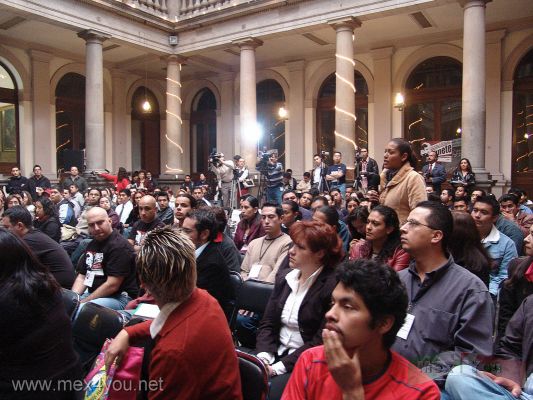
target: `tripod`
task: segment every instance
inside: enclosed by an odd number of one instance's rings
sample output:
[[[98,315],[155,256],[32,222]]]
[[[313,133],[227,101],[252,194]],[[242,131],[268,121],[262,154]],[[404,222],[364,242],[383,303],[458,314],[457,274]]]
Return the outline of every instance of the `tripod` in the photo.
[[[320,166],[320,179],[318,187],[319,193],[323,193],[324,189],[324,187],[328,193],[330,190],[329,184],[327,180],[326,181],[326,176],[327,168],[324,162],[322,162]]]
[[[230,192],[230,209],[232,210],[236,209],[237,202],[237,198],[236,194],[238,194],[238,199],[242,198],[241,197],[241,191],[240,184],[236,170],[234,170],[234,174],[232,182],[232,186]]]
[[[258,192],[257,199],[259,200],[259,204],[262,205],[265,201],[266,203],[266,176],[264,171],[260,170],[259,169],[260,175],[258,186]]]

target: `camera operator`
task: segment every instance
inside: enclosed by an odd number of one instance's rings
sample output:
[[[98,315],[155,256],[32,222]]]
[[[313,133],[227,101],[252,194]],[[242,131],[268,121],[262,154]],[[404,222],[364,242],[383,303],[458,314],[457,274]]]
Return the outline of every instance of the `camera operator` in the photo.
[[[234,158],[235,164],[235,168],[234,172],[237,180],[239,181],[240,195],[242,197],[248,193],[248,189],[244,185],[244,181],[249,177],[249,171],[245,163],[245,159],[239,155],[235,155]]]
[[[346,186],[345,182],[346,178],[346,164],[341,163],[342,157],[342,153],[339,151],[334,151],[332,159],[333,160],[333,164],[329,166],[327,170],[326,179],[329,183],[330,189],[337,188],[341,192],[343,200],[345,198],[346,190]]]
[[[267,185],[266,196],[267,202],[271,203],[275,203],[281,206],[282,200],[282,188],[283,170],[283,166],[278,160],[278,154],[275,152],[271,152],[268,161],[266,165],[266,173]]]
[[[377,162],[373,159],[368,156],[368,148],[360,148],[358,156],[356,151],[356,169],[357,173],[356,182],[356,189],[361,189],[365,192],[370,189],[377,190],[380,182],[379,169]]]
[[[327,167],[323,160],[324,156],[327,156],[329,153],[323,151],[320,153],[318,153],[313,156],[313,169],[311,172],[312,181],[311,182],[312,187],[317,189],[321,192],[326,191],[330,191],[326,181]]]
[[[229,207],[231,203],[231,195],[230,193],[232,188],[233,172],[234,166],[233,161],[229,160],[225,160],[223,153],[219,153],[213,152],[210,156],[209,160],[210,168],[216,175],[222,195],[222,207]]]

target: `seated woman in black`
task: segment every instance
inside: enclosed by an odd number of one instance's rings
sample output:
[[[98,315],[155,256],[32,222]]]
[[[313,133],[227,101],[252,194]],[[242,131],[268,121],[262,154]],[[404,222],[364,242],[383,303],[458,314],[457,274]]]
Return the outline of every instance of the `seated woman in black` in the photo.
[[[329,308],[332,292],[336,284],[334,269],[343,257],[342,242],[333,227],[318,221],[302,221],[295,223],[291,228],[289,233],[295,245],[289,250],[289,269],[281,269],[276,277],[275,286],[260,324],[257,336],[256,352],[261,360],[267,365],[271,377],[270,400],[279,399],[292,370],[300,354],[307,349],[323,343],[321,337],[325,314]]]
[[[61,224],[57,215],[57,212],[53,202],[49,198],[43,197],[35,202],[35,213],[34,228],[42,232],[50,237],[57,242],[59,242],[61,238]]]
[[[71,323],[64,307],[59,285],[49,272],[35,257],[23,241],[3,228],[0,228],[0,300],[0,375],[0,399],[35,399],[43,400],[52,399],[57,400],[78,398],[72,389],[81,382],[81,370],[78,362],[78,358],[73,349]],[[47,382],[50,386],[50,391],[40,391],[17,390],[13,385],[18,382]]]

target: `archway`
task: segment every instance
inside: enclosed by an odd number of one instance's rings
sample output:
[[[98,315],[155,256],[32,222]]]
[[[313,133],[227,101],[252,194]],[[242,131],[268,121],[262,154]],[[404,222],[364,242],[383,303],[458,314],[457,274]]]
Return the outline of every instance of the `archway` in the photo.
[[[277,150],[279,160],[286,168],[285,161],[285,121],[279,118],[279,109],[285,106],[285,95],[282,87],[275,79],[267,79],[258,83],[256,87],[257,109],[257,121],[262,130],[262,134],[258,141],[258,148],[261,150]]]
[[[18,103],[18,89],[14,77],[6,66],[0,63],[0,172],[6,174],[10,172],[12,167],[19,164],[19,154]]]
[[[154,94],[144,86],[140,86],[135,91],[132,97],[131,110],[132,108],[131,117],[132,169],[149,171],[155,176],[160,175],[160,111],[159,104]],[[149,107],[145,106],[149,103]]]
[[[77,166],[80,171],[83,171],[84,163],[85,135],[85,76],[75,73],[66,73],[59,81],[56,87],[55,93],[56,111],[56,151],[57,169],[61,172],[73,166]]]
[[[216,136],[217,129],[216,120],[216,113],[217,105],[214,93],[208,88],[204,88],[197,93],[192,103],[191,110],[191,117],[190,119],[191,127],[190,131],[191,137],[190,143],[193,150],[191,161],[191,172],[207,173],[208,169],[208,160],[210,152],[217,147]]]

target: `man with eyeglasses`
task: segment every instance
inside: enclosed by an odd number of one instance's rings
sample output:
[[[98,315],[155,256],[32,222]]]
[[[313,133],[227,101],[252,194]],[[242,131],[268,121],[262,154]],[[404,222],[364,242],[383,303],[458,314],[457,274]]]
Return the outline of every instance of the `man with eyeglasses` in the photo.
[[[404,324],[398,333],[392,349],[406,358],[427,373],[443,389],[448,372],[456,365],[472,355],[486,356],[492,355],[492,332],[494,317],[494,306],[485,284],[477,277],[464,268],[455,263],[446,248],[453,229],[453,219],[450,211],[443,205],[436,202],[425,201],[420,203],[410,213],[406,223],[401,228],[401,247],[410,254],[413,261],[407,269],[399,272],[400,278],[406,287],[409,300],[409,306]]]

